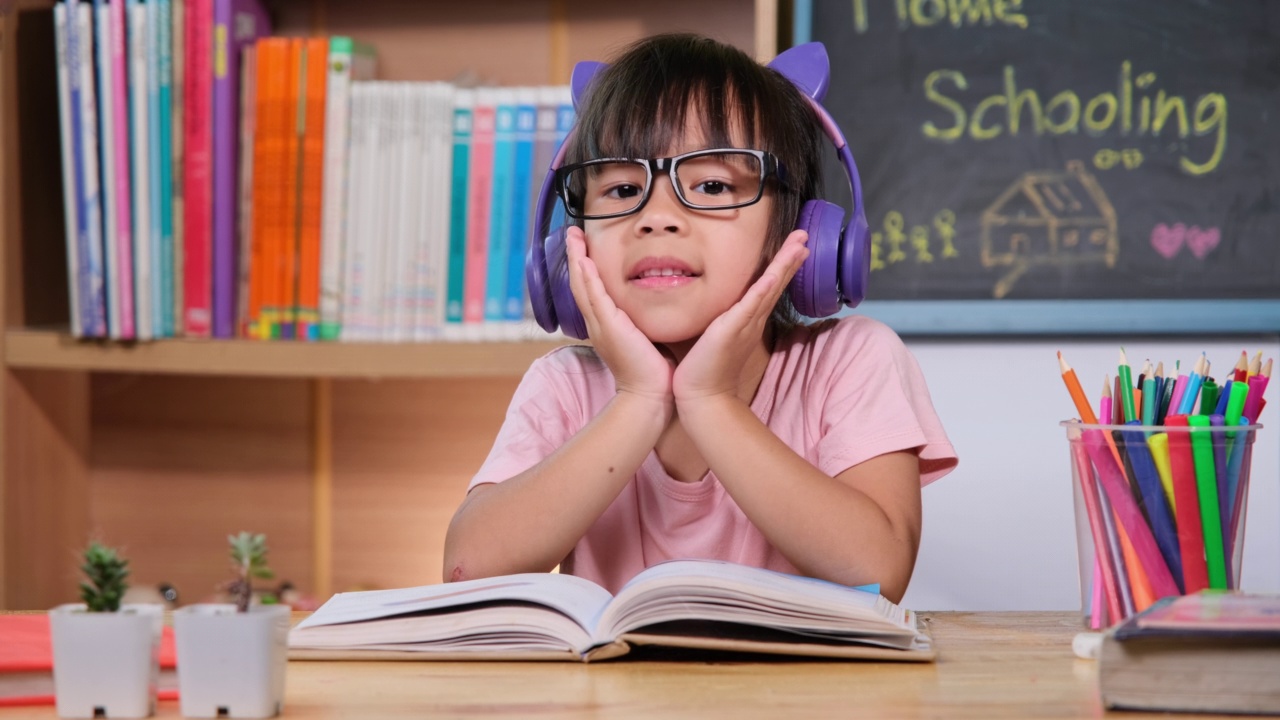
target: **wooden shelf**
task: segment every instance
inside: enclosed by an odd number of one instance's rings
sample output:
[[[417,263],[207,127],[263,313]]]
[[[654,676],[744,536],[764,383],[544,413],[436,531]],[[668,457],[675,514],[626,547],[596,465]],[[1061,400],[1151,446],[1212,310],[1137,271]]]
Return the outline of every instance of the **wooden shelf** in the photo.
[[[266,342],[242,340],[165,340],[141,343],[111,343],[75,340],[62,331],[22,329],[6,332],[4,362],[10,368],[74,370],[104,372],[229,376],[367,378],[519,377],[534,359],[567,342],[563,339],[491,342],[376,343],[308,343],[285,341]]]

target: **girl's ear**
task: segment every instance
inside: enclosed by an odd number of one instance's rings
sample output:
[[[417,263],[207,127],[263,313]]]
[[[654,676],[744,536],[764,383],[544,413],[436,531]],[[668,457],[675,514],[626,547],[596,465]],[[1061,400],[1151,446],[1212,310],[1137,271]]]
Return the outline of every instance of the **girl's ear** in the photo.
[[[830,72],[829,58],[824,45],[819,42],[810,42],[788,49],[766,65],[777,71],[789,80],[803,93],[818,102],[822,101],[828,89]],[[575,82],[577,72],[575,68]]]
[[[576,63],[571,74],[571,92],[574,109],[580,112],[585,100],[586,94],[590,84],[597,74],[609,66],[605,63],[596,61],[583,61]]]

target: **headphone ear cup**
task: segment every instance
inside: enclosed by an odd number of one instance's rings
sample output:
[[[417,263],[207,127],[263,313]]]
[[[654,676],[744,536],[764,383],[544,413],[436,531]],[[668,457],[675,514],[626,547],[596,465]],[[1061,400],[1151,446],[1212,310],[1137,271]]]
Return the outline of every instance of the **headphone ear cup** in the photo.
[[[837,205],[823,200],[809,200],[802,208],[795,229],[807,231],[809,255],[790,282],[788,290],[792,303],[800,314],[812,318],[821,318],[834,314],[840,309],[841,299],[837,284],[839,274],[840,250],[844,209]]]
[[[588,335],[584,319],[577,305],[571,289],[565,239],[567,230],[563,227],[557,227],[545,240],[545,253],[548,263],[548,285],[550,300],[560,328],[567,336],[577,339],[586,339]]]
[[[850,308],[857,307],[865,297],[869,278],[870,256],[869,230],[865,215],[858,211],[849,227],[845,230],[840,251],[840,300]]]
[[[554,332],[558,325],[555,309],[553,304],[546,261],[545,246],[551,242],[549,237],[540,242],[536,238],[529,244],[526,256],[525,274],[531,307],[536,321],[543,330],[549,333]]]

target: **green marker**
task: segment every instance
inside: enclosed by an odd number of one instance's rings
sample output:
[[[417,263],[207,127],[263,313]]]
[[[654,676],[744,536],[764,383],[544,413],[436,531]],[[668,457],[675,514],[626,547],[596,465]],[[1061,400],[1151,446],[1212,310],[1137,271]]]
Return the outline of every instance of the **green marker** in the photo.
[[[1232,382],[1224,420],[1224,424],[1230,427],[1234,427],[1238,425],[1240,420],[1247,396],[1248,392],[1248,385],[1244,382]],[[1228,437],[1233,437],[1235,433],[1228,433]]]
[[[1202,384],[1200,394],[1200,402],[1201,414],[1208,415],[1212,415],[1221,390],[1212,377],[1206,377]]]
[[[1227,589],[1223,539],[1213,450],[1210,430],[1210,417],[1205,415],[1190,415],[1188,419],[1194,463],[1209,583],[1210,589]]]
[[[1130,368],[1123,348],[1120,349],[1120,363],[1118,369],[1121,385],[1121,400],[1124,416],[1124,420],[1127,423],[1138,418],[1133,397],[1133,382]]]
[[[1154,425],[1158,404],[1155,377],[1149,376],[1144,379],[1143,386],[1143,403],[1142,424],[1148,426]]]

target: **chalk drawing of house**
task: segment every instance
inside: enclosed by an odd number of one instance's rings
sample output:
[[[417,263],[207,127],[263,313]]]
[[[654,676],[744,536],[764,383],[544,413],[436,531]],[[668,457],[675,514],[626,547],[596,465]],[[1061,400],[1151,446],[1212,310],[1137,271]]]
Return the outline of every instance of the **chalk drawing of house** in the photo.
[[[1105,193],[1080,160],[1067,161],[1065,171],[1041,170],[1027,172],[1010,185],[981,215],[981,262],[985,268],[1008,267],[1009,271],[996,283],[992,294],[997,298],[1006,297],[1020,276],[1033,265],[1046,264],[1062,266],[1077,263],[1105,263],[1108,268],[1114,268],[1119,250],[1116,213]]]

